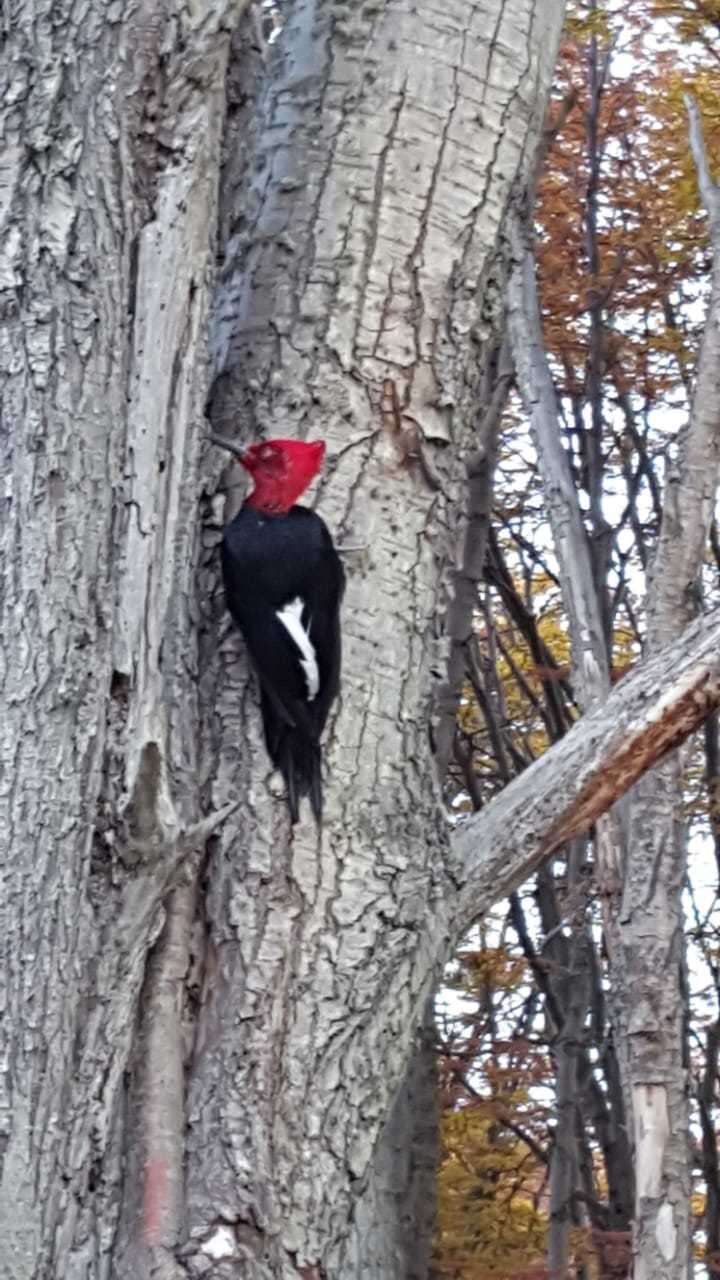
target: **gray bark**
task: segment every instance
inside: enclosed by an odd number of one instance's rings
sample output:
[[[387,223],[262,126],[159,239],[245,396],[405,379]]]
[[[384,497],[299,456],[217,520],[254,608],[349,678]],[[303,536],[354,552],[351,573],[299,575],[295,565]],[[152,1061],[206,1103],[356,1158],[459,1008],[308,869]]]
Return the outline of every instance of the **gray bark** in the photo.
[[[6,50],[2,247],[4,407],[11,484],[3,514],[3,806],[6,960],[1,1257],[11,1277],[335,1274],[358,1249],[349,1225],[369,1168],[444,941],[454,883],[446,868],[447,840],[431,781],[426,732],[448,574],[461,526],[455,510],[464,449],[471,439],[483,341],[491,338],[503,280],[496,251],[509,194],[530,168],[563,13],[560,0],[537,11],[524,0],[479,10],[467,0],[430,15],[400,2],[372,8],[296,1],[241,150],[252,154],[246,170],[228,133],[222,274],[213,327],[216,412],[244,430],[324,431],[332,458],[321,501],[337,536],[368,544],[351,566],[343,701],[331,733],[327,827],[321,842],[304,826],[290,843],[282,801],[268,787],[252,687],[236,636],[217,642],[216,567],[198,527],[198,498],[218,473],[200,472],[206,318],[228,41],[241,3],[93,5],[17,6]],[[241,798],[237,815],[197,876],[216,805]],[[227,207],[239,162],[243,204]],[[165,894],[183,865],[188,879]]]
[[[368,1185],[355,1210],[351,1245],[356,1252],[349,1270],[366,1280],[385,1280],[395,1276],[405,1280],[426,1280],[430,1264],[437,1192],[437,1168],[439,1156],[439,1122],[437,1084],[437,1054],[433,1004],[431,1000],[427,1006],[423,1025],[411,1049],[409,1066],[374,1154]]]
[[[542,952],[542,964],[547,966],[547,985],[551,990],[550,999],[546,1004],[546,1015],[550,1024],[550,1046],[555,1069],[555,1118],[550,1157],[550,1192],[547,1260],[550,1276],[566,1276],[570,1263],[571,1231],[579,1220],[579,1205],[575,1194],[580,1186],[580,1169],[587,1144],[583,1142],[582,1113],[586,1090],[581,1068],[588,1065],[584,1031],[589,1007],[591,966],[588,953],[591,940],[582,920],[580,874],[586,858],[586,841],[581,838],[570,842],[567,852],[566,887],[561,897],[557,892],[551,868],[543,866],[537,878],[537,899],[545,941]],[[562,926],[565,914],[570,915],[571,931],[569,938]]]
[[[642,778],[632,796],[627,865],[620,922],[622,971],[627,992],[629,1066],[636,1163],[635,1280],[682,1280],[692,1272],[690,1229],[691,1164],[689,1124],[682,895],[686,873],[686,835],[683,813],[681,761],[677,756]],[[700,577],[718,488],[720,455],[720,197],[709,176],[697,114],[691,107],[691,141],[710,222],[713,261],[711,291],[699,355],[689,421],[678,437],[676,457],[666,475],[661,532],[649,586],[647,648],[650,653],[672,642],[698,610]]]
[[[483,810],[456,828],[451,845],[460,887],[455,903],[454,928],[460,935],[478,915],[519,887],[538,866],[568,840],[586,831],[653,766],[683,743],[714,709],[720,698],[720,659],[714,650],[720,635],[720,609],[695,622],[676,644],[638,665],[615,687],[608,700],[578,720],[569,733],[500,792]]]
[[[107,1276],[118,1213],[125,1144],[124,1088],[147,953],[162,923],[161,903],[177,863],[204,841],[197,780],[196,642],[189,614],[193,590],[199,428],[202,414],[211,228],[214,223],[228,33],[242,6],[229,0],[207,0],[203,5],[99,2],[81,6],[67,2],[16,5],[5,28],[0,103],[3,137],[0,249],[3,496],[1,538],[0,798],[3,964],[0,1100],[0,1252],[3,1274],[15,1280]]]
[[[447,939],[455,883],[427,743],[434,688],[446,672],[443,617],[463,525],[458,516],[464,456],[473,447],[485,344],[494,342],[505,269],[497,247],[511,191],[530,172],[562,17],[562,5],[453,3],[441,12],[407,2],[365,7],[298,0],[228,143],[222,221],[229,230],[215,304],[212,423],[242,440],[258,433],[323,436],[330,455],[317,503],[339,542],[363,546],[348,558],[349,583],[344,613],[345,670],[342,700],[327,736],[328,791],[322,840],[302,824],[289,841],[283,800],[271,793],[240,642],[233,635],[207,663],[201,694],[208,729],[203,764],[215,806],[238,794],[243,800],[211,858],[206,913],[213,972],[200,1018],[190,1089],[188,1207],[191,1232],[203,1256],[220,1230],[228,1246],[226,1269],[259,1276],[354,1275],[368,1247],[386,1257],[395,1246],[374,1238],[386,1228],[376,1214],[388,1155],[377,1146]]]
[[[545,353],[533,255],[527,243],[527,230],[517,217],[512,220],[512,236],[517,262],[510,281],[508,304],[508,323],[519,388],[530,423],[541,469],[545,502],[552,531],[571,643],[573,690],[581,707],[585,709],[608,694],[610,684],[608,662],[600,607],[594,581],[587,537],[566,451],[562,446],[556,393]]]

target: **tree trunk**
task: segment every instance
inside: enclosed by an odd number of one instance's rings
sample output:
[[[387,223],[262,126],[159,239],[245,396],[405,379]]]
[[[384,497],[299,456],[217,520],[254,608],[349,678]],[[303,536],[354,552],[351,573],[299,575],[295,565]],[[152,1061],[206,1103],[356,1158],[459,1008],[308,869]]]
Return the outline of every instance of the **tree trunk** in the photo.
[[[208,499],[201,537],[198,498],[214,489],[219,463],[200,474],[207,306],[229,38],[242,2],[89,4],[16,5],[5,48],[3,221],[0,245],[4,447],[11,451],[3,516],[2,805],[5,961],[0,1256],[11,1280],[121,1276],[351,1276],[363,1265],[362,1220],[373,1159],[446,938],[455,885],[431,773],[426,733],[434,680],[443,674],[442,616],[458,537],[462,455],[472,444],[485,338],[492,340],[505,274],[497,248],[510,195],[532,163],[564,6],[456,1],[440,13],[403,2],[358,6],[296,0],[245,118],[251,125],[240,147],[228,132],[221,275],[212,330],[215,420],[244,437],[257,431],[326,435],[331,453],[321,504],[339,540],[365,544],[348,561],[344,695],[329,733],[327,819],[321,840],[306,823],[290,839],[283,801],[266,785],[268,769],[241,643],[225,630],[212,547],[218,505]],[[240,806],[197,869],[224,800]]]
[[[4,30],[3,155],[0,275],[4,503],[2,507],[0,715],[3,975],[0,1218],[0,1258],[10,1280],[87,1280],[109,1274],[129,1132],[124,1089],[147,955],[162,923],[161,903],[176,867],[209,833],[199,819],[194,559],[211,238],[215,214],[228,32],[243,6],[235,0],[207,0],[201,4],[17,3]]]
[[[355,1209],[351,1247],[357,1252],[349,1271],[367,1280],[426,1280],[430,1264],[437,1194],[437,1170],[440,1144],[437,1084],[437,1051],[434,1017],[434,1004],[431,1000],[427,1007],[423,1026],[412,1048],[408,1069],[374,1153],[367,1186]]]
[[[328,794],[322,840],[303,822],[289,840],[284,804],[269,792],[252,688],[247,694],[242,644],[234,635],[209,662],[201,694],[207,725],[204,773],[213,780],[213,804],[242,798],[208,864],[207,933],[215,967],[202,1008],[190,1089],[189,1227],[202,1248],[221,1229],[241,1273],[259,1277],[324,1276],[379,1274],[366,1238],[388,1153],[377,1145],[447,939],[454,885],[427,739],[433,689],[445,673],[442,619],[463,524],[458,517],[464,454],[474,445],[486,338],[492,344],[506,269],[497,249],[504,211],[531,166],[559,33],[563,5],[455,3],[441,13],[408,3],[356,7],[297,0],[270,55],[266,73],[234,122],[225,165],[222,219],[229,231],[215,306],[212,423],[241,440],[259,433],[324,436],[330,455],[318,503],[339,541],[362,548],[348,555],[343,695],[327,737]],[[398,1225],[370,1247],[382,1260],[391,1256]]]
[[[690,1226],[691,1167],[684,929],[682,898],[686,875],[686,848],[681,761],[677,756],[642,777],[631,798],[628,855],[620,921],[622,970],[627,1004],[628,1051],[636,1167],[636,1252],[634,1280],[683,1280],[692,1273]],[[713,261],[711,288],[689,419],[677,442],[677,456],[667,469],[660,536],[649,589],[647,649],[652,652],[673,641],[696,613],[701,597],[700,581],[720,475],[720,193],[709,177],[697,113],[691,109],[691,141],[710,224]]]
[[[690,1264],[690,1161],[685,1034],[685,999],[682,895],[686,864],[681,771],[677,757],[642,777],[631,796],[626,824],[610,814],[597,827],[599,873],[605,884],[605,927],[611,973],[611,996],[618,1027],[627,1114],[632,1118],[636,1180],[634,1280],[684,1280]],[[693,615],[698,598],[698,583],[717,491],[720,450],[720,393],[718,335],[720,308],[720,196],[708,173],[698,118],[691,105],[691,136],[701,187],[710,219],[713,250],[713,281],[690,418],[678,441],[677,456],[666,477],[662,527],[648,595],[648,649],[652,652],[676,638]],[[578,499],[572,486],[566,454],[561,447],[557,403],[544,351],[532,256],[521,242],[510,290],[510,326],[519,378],[538,448],[572,639],[575,689],[582,707],[590,706],[608,690],[607,662],[601,627],[602,593],[593,582]]]

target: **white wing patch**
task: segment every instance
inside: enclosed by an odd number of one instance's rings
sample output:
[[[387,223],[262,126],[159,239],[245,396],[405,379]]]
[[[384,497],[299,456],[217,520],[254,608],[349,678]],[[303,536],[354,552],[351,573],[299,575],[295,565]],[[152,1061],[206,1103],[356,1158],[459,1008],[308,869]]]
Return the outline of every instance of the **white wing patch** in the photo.
[[[316,654],[308,633],[302,625],[302,615],[304,603],[299,596],[285,605],[276,615],[285,628],[296,645],[301,655],[300,661],[304,671],[308,692],[308,700],[312,701],[318,693],[319,687],[319,673]]]

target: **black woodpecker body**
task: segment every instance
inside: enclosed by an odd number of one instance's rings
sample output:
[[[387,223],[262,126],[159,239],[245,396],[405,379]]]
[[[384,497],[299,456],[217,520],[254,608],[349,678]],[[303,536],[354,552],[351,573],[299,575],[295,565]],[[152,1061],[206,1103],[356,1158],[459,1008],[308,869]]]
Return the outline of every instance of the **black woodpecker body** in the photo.
[[[243,635],[260,683],[262,712],[267,750],[285,780],[292,823],[299,821],[299,799],[308,794],[316,821],[321,821],[322,801],[321,735],[332,703],[339,690],[341,649],[339,610],[344,587],[344,572],[326,525],[314,511],[294,503],[320,468],[325,444],[275,440],[251,446],[238,460],[253,476],[255,486],[238,515],[225,529],[222,544],[222,568],[228,609]],[[217,443],[230,443],[213,436]]]

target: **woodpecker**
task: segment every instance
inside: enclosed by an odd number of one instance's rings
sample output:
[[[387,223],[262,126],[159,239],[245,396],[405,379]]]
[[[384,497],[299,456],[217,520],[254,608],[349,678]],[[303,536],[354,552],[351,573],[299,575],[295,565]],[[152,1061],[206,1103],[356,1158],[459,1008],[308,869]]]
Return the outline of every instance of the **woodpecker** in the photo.
[[[242,633],[259,680],[264,731],[268,754],[285,779],[291,822],[299,821],[299,798],[308,795],[316,821],[321,822],[322,803],[321,736],[332,703],[338,693],[341,661],[340,605],[345,585],[344,570],[327,527],[318,514],[296,502],[318,472],[325,454],[325,443],[278,439],[255,443],[242,452],[226,438],[212,434],[213,442],[229,450],[252,477],[254,486],[237,516],[225,528],[222,541],[222,570],[228,610]]]

